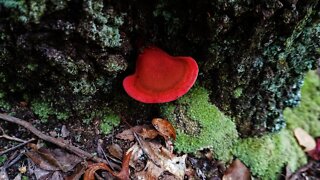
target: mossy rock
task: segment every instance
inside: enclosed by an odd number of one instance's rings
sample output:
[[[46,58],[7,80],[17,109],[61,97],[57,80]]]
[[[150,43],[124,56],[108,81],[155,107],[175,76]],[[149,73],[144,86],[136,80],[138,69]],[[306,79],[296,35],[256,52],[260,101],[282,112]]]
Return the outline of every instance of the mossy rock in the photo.
[[[232,156],[230,151],[238,136],[234,122],[228,117],[221,112],[218,108],[209,102],[208,91],[201,87],[197,86],[192,89],[184,96],[175,102],[167,104],[161,107],[163,116],[172,122],[176,128],[177,132],[177,138],[175,142],[175,148],[179,151],[194,153],[198,150],[206,148],[212,149],[217,159],[226,161],[230,160]]]
[[[305,154],[300,147],[294,137],[293,130],[298,127],[303,128],[315,137],[320,135],[320,79],[314,70],[307,73],[305,78],[301,93],[302,93],[301,102],[297,108],[287,108],[284,112],[284,117],[287,121],[287,127],[279,133],[267,135],[262,137],[250,138],[241,139],[234,147],[233,154],[248,166],[253,174],[263,179],[277,179],[279,174],[287,164],[293,172],[306,163],[307,159]]]
[[[315,137],[320,135],[320,121],[319,123],[320,117],[320,80],[319,75],[317,75],[315,71],[311,71],[307,73],[301,92],[302,93],[301,102],[297,108],[287,108],[284,112],[284,116],[287,121],[287,125],[289,129],[294,129],[299,127],[305,130]]]
[[[261,178],[262,179],[277,179],[283,168],[288,165],[291,170],[294,171],[302,165],[308,162],[304,153],[297,143],[293,136],[293,133],[287,130],[282,130],[281,132],[276,134],[266,135],[262,137],[250,138],[241,139],[234,147],[233,154],[242,161],[245,165],[249,167],[252,174]]]

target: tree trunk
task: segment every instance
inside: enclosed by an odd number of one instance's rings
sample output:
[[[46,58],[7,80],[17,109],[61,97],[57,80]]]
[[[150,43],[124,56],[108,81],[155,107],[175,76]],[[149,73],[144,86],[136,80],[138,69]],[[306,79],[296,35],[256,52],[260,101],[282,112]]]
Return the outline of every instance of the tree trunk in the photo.
[[[43,0],[18,1],[14,0],[0,0],[0,49],[0,95],[10,101],[27,101],[33,106],[45,106],[52,111],[48,115],[55,115],[59,118],[77,117],[88,118],[99,115],[99,111],[104,108],[119,112],[132,119],[145,119],[157,113],[157,106],[136,102],[128,97],[122,87],[122,79],[134,71],[137,54],[147,45],[155,45],[176,56],[192,56],[198,61],[200,71],[197,83],[211,90],[211,101],[223,111],[233,117],[242,136],[256,135],[281,129],[285,124],[282,114],[283,108],[297,105],[300,98],[300,90],[305,72],[316,67],[317,60],[320,56],[320,0],[271,0],[263,1],[245,0],[227,1],[219,0],[215,1],[165,0],[152,1],[144,0],[135,1],[117,0]]]

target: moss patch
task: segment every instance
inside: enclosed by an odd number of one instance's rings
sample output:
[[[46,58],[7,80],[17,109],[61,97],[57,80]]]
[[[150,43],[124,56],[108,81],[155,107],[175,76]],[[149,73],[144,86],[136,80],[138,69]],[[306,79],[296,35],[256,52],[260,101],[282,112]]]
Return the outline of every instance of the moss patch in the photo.
[[[318,76],[315,71],[310,71],[307,75],[305,79],[304,84],[301,91],[302,95],[300,105],[296,108],[293,109],[289,108],[285,109],[284,116],[287,121],[287,125],[289,129],[294,129],[298,127],[301,127],[315,137],[320,135],[320,121],[319,123],[320,117],[320,80]]]
[[[282,130],[281,132],[276,134],[255,138],[246,138],[239,141],[234,147],[233,153],[237,157],[244,163],[249,167],[253,175],[260,177],[263,179],[277,179],[277,176],[285,165],[288,164],[291,170],[295,170],[299,167],[307,162],[307,160],[304,153],[295,140],[292,133],[287,130]]]
[[[49,118],[54,116],[59,120],[64,120],[68,119],[70,115],[69,114],[67,111],[60,111],[56,110],[52,107],[52,103],[44,101],[45,100],[35,100],[31,102],[31,108],[35,114],[39,117],[42,122],[47,122]]]
[[[162,106],[162,112],[165,117],[173,123],[177,131],[177,138],[175,142],[175,147],[178,151],[189,152],[195,152],[198,150],[205,148],[209,148],[213,150],[217,159],[227,161],[232,157],[230,152],[231,148],[238,138],[236,127],[232,120],[226,116],[215,106],[209,102],[208,93],[204,88],[198,87],[194,87],[191,91],[176,102],[165,104],[167,105]]]
[[[120,117],[116,115],[112,114],[109,114],[104,116],[100,125],[100,129],[103,134],[107,134],[111,132],[111,131],[114,127],[119,125],[120,123]]]

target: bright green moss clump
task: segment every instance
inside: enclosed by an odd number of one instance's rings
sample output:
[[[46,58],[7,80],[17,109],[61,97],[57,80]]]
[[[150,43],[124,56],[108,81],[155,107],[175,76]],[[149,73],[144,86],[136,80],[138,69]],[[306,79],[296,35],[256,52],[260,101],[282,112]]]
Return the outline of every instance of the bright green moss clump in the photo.
[[[177,134],[177,138],[175,142],[175,147],[178,151],[189,152],[195,152],[198,150],[205,148],[209,148],[213,150],[217,159],[228,161],[231,157],[230,151],[238,136],[235,125],[231,119],[226,116],[215,106],[210,103],[207,90],[200,87],[194,87],[191,91],[174,103],[170,103],[162,107],[162,111],[165,117],[173,123],[176,128]]]
[[[44,100],[35,100],[31,102],[31,108],[33,111],[39,118],[42,122],[47,122],[49,118],[49,117],[54,116],[59,120],[65,120],[69,118],[69,116],[68,112],[61,112],[56,110],[52,107],[51,103],[43,101]]]
[[[287,125],[289,129],[294,129],[298,127],[302,128],[308,132],[315,137],[320,135],[320,121],[319,123],[320,117],[320,79],[318,75],[317,75],[315,71],[310,71],[306,76],[301,92],[302,94],[301,101],[300,105],[296,108],[292,109],[288,108],[284,111],[284,116],[287,121]]]
[[[111,114],[104,116],[100,125],[100,129],[103,134],[107,134],[111,132],[111,131],[114,127],[119,125],[120,123],[120,117],[116,115],[112,114]]]
[[[234,147],[234,155],[250,168],[250,170],[254,176],[257,176],[263,179],[277,179],[277,177],[283,168],[288,164],[291,170],[295,170],[305,163],[307,161],[304,153],[295,140],[292,133],[287,130],[283,130],[279,133],[255,138],[248,138],[240,140]]]

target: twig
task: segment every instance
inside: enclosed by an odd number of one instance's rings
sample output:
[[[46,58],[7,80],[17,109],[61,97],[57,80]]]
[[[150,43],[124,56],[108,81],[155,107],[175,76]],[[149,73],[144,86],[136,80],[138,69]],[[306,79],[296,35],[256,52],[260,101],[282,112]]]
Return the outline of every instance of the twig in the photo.
[[[113,171],[115,171],[114,167],[112,166],[110,161],[109,160],[109,159],[101,146],[102,145],[98,145],[99,150],[101,151],[108,164],[112,170]]]
[[[14,137],[12,137],[8,135],[4,134],[5,135],[1,135],[0,138],[3,138],[14,141],[20,142],[24,143],[22,142],[26,142],[27,141]]]
[[[98,162],[102,162],[107,164],[107,161],[101,158],[95,156],[79,148],[69,144],[67,144],[55,138],[42,133],[42,132],[37,129],[30,124],[29,122],[4,114],[0,113],[0,119],[13,123],[17,124],[24,127],[25,128],[41,139],[54,144],[62,148],[74,153],[80,157],[84,157],[93,161]]]
[[[6,134],[4,130],[0,127],[0,129],[2,133],[2,136],[1,134],[0,138],[4,138],[10,140],[17,141],[18,142],[22,142],[22,143],[27,141],[14,137],[12,137]]]
[[[33,138],[29,140],[17,145],[6,150],[0,152],[0,156],[11,151],[19,148],[35,140],[34,138]]]
[[[147,157],[149,159],[157,166],[160,167],[159,162],[158,164],[157,160],[156,160],[151,157],[158,157],[156,156],[151,154],[154,154],[152,153],[154,152],[149,150],[151,149],[148,143],[147,145],[146,142],[144,140],[140,139],[139,135],[135,132],[133,130],[133,134],[138,143],[141,148],[143,152]]]
[[[10,167],[14,164],[18,162],[24,154],[23,153],[19,153],[16,157],[7,164],[5,168],[9,168]]]

